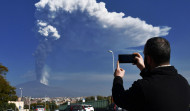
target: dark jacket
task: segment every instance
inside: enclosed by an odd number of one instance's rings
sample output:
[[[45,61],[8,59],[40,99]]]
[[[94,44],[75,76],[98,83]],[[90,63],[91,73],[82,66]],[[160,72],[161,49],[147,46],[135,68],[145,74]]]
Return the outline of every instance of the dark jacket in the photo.
[[[162,67],[156,68],[149,72],[144,69],[142,70],[140,74],[143,78],[138,80],[133,83],[133,84],[128,90],[124,90],[122,78],[117,76],[114,79],[112,91],[112,94],[114,102],[120,107],[128,110],[129,111],[189,111],[190,97],[190,87],[186,79],[179,74],[178,73],[176,69],[172,66],[167,66],[169,67]]]

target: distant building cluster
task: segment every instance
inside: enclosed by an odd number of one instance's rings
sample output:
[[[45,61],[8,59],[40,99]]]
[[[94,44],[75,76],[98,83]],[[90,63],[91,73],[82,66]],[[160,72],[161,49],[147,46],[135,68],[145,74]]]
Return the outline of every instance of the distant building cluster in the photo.
[[[9,101],[9,103],[14,103],[19,111],[29,111],[29,109],[35,109],[35,110],[40,107],[52,110],[63,110],[67,108],[67,106],[68,106],[72,105],[76,103],[79,104],[83,104],[84,106],[84,102],[89,107],[93,107],[95,109],[104,110],[109,108],[109,106],[111,103],[109,99],[111,97],[104,97],[100,96],[94,97],[95,96],[91,96],[89,97],[46,97],[38,98],[26,97],[18,98],[18,101]],[[94,111],[93,109],[92,111]]]
[[[50,102],[55,102],[55,104],[59,106],[60,105],[68,102],[73,103],[77,103],[75,102],[80,101],[85,97],[56,97],[50,98],[50,97],[36,98],[27,97],[23,97],[22,100],[23,102],[24,100],[24,104],[27,105],[35,103],[39,103]]]

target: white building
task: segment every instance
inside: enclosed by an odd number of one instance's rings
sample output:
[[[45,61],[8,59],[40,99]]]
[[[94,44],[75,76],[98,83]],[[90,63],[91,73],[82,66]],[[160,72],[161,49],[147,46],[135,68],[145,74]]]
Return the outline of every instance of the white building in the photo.
[[[21,110],[22,111],[24,108],[24,101],[21,101],[20,97],[19,99],[18,97],[18,101],[8,101],[8,103],[14,103],[19,110],[20,111]]]

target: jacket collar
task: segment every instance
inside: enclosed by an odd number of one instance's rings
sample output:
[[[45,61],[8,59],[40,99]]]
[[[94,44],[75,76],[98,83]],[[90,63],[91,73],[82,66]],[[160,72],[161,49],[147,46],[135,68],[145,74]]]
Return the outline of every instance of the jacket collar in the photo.
[[[178,73],[174,66],[167,66],[165,67],[159,67],[152,69],[154,70],[148,71],[147,69],[143,69],[140,74],[142,77],[145,77],[153,75],[173,75],[178,74]]]

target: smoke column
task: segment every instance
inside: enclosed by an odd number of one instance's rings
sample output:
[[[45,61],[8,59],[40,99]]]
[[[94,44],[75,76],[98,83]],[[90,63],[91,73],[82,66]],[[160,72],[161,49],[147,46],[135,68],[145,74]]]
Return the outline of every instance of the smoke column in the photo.
[[[36,75],[36,77],[37,81],[38,81],[46,85],[48,85],[48,79],[49,75],[46,69],[48,68],[44,67],[45,65],[45,63],[48,53],[50,53],[52,49],[51,50],[52,44],[55,40],[56,40],[60,38],[60,36],[57,31],[53,26],[49,25],[48,24],[41,21],[36,21],[38,22],[37,24],[39,28],[38,31],[38,32],[45,37],[41,38],[40,39],[40,43],[37,48],[34,54],[35,58]]]
[[[121,12],[120,13],[114,12],[109,12],[106,8],[104,2],[97,3],[96,0],[41,0],[35,4],[36,8],[36,12],[37,26],[38,32],[41,36],[40,37],[40,43],[35,53],[36,63],[36,74],[37,80],[41,81],[42,78],[44,78],[43,71],[47,57],[48,53],[51,53],[52,42],[58,41],[61,46],[60,48],[64,48],[68,50],[97,51],[95,50],[114,49],[118,49],[130,47],[134,47],[144,45],[147,39],[156,36],[163,36],[168,35],[168,32],[171,28],[167,26],[155,26],[145,23],[147,22],[138,18],[134,18],[130,16],[125,16],[125,14]],[[44,80],[48,81],[47,78],[46,76]]]

